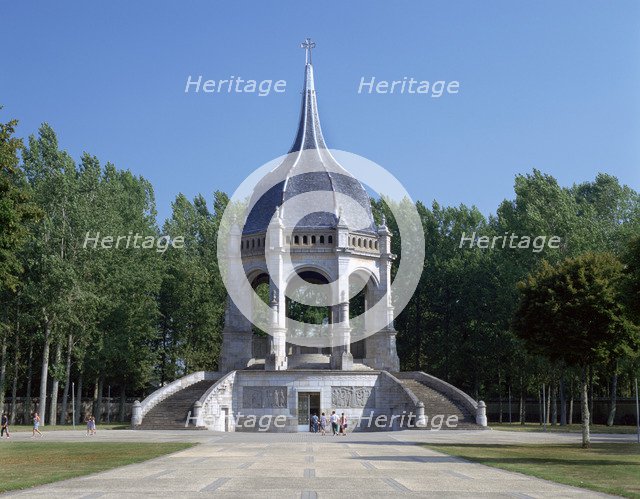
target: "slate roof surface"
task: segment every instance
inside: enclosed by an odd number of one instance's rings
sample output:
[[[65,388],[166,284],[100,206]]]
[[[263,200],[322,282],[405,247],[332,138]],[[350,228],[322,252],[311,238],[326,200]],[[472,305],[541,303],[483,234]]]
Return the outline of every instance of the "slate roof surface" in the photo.
[[[376,229],[371,210],[370,199],[362,184],[337,162],[327,148],[322,133],[318,113],[312,65],[308,62],[305,66],[305,77],[301,111],[296,137],[289,153],[281,164],[263,178],[254,190],[251,202],[252,207],[243,230],[243,234],[252,234],[266,231],[271,219],[278,207],[299,195],[316,192],[328,192],[333,194],[333,201],[322,205],[321,211],[299,216],[295,213],[295,205],[287,205],[280,211],[286,226],[288,220],[295,220],[295,228],[335,228],[340,207],[343,207],[343,217],[352,230],[375,233]],[[356,201],[359,208],[340,202],[336,193],[345,195]],[[307,209],[303,205],[299,209]]]

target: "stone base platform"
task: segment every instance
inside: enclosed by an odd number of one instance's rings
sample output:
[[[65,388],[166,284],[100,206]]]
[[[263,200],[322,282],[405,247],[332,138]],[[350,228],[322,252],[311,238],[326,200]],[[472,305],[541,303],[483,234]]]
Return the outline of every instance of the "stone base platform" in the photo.
[[[149,396],[156,401],[153,409],[146,413],[141,409],[132,426],[137,429],[161,429],[163,417],[173,425],[180,424],[182,428],[194,428],[228,432],[268,432],[291,433],[312,431],[313,414],[329,420],[332,413],[347,420],[347,432],[390,431],[405,429],[477,429],[487,424],[478,414],[484,410],[484,402],[478,403],[456,388],[439,379],[420,372],[391,373],[370,368],[347,371],[323,369],[306,369],[300,364],[297,368],[284,371],[265,371],[257,366],[224,374],[210,373],[193,377],[194,384],[175,382],[181,389],[172,391],[165,397],[157,392]],[[327,424],[326,431],[331,432],[331,425]],[[146,407],[146,401],[137,406]]]

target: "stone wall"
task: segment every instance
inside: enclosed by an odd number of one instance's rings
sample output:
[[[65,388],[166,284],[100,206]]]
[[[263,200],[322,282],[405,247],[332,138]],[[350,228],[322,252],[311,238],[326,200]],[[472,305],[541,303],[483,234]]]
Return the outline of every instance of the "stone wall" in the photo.
[[[319,393],[320,408],[328,417],[334,409],[338,415],[344,413],[349,422],[349,431],[386,431],[406,427],[410,420],[410,415],[416,415],[415,402],[402,386],[386,372],[373,371],[369,372],[311,371],[235,371],[223,378],[201,398],[202,406],[198,425],[219,431],[279,431],[284,432],[307,431],[298,427],[298,393]]]
[[[201,427],[205,427],[210,430],[219,431],[234,431],[234,427],[235,419],[233,415],[233,388],[237,371],[233,371],[220,378],[196,403],[197,416],[196,426]]]

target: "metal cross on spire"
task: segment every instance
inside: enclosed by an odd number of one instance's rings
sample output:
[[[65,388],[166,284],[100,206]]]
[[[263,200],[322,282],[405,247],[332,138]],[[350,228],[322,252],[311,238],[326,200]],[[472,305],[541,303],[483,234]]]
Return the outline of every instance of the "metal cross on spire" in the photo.
[[[301,43],[301,48],[305,48],[306,63],[309,64],[311,63],[311,50],[315,48],[316,47],[316,43],[311,40],[311,38],[306,38],[304,42]]]

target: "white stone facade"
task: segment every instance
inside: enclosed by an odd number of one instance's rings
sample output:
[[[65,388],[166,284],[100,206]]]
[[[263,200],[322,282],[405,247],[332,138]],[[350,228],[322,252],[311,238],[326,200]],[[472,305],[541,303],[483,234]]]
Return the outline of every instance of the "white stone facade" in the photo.
[[[301,395],[316,394],[318,407],[312,408],[319,416],[323,411],[327,417],[335,410],[338,415],[345,414],[349,423],[349,431],[385,431],[396,430],[416,422],[417,410],[416,399],[399,385],[398,381],[386,372],[372,371],[364,373],[340,371],[275,371],[269,372],[248,370],[233,372],[223,378],[199,400],[201,407],[197,424],[211,430],[222,431],[278,431],[285,432],[308,431],[304,418],[309,408],[300,406]]]
[[[349,302],[345,300],[331,308],[331,322],[340,322],[345,325],[335,331],[332,340],[331,362],[329,368],[350,371],[353,367],[353,358],[349,344],[365,338],[365,354],[363,363],[372,368],[398,372],[399,366],[393,324],[393,308],[389,291],[391,286],[390,275],[391,263],[394,257],[390,250],[390,234],[385,225],[380,226],[376,235],[350,232],[347,227],[338,226],[334,231],[323,229],[316,231],[293,232],[293,236],[284,239],[284,227],[277,227],[271,241],[263,234],[242,237],[242,261],[248,280],[253,283],[268,282],[273,316],[269,352],[264,361],[267,370],[286,370],[288,366],[287,359],[287,341],[313,347],[312,340],[302,338],[297,341],[287,337],[288,322],[285,306],[285,292],[295,275],[291,272],[285,276],[282,253],[288,252],[296,274],[312,273],[325,282],[337,282],[338,295],[344,298],[349,292],[349,283],[358,280],[361,285],[365,283],[365,306],[367,310],[375,303],[384,299],[384,317],[376,318],[377,322],[386,325],[381,330],[364,338],[363,329],[372,329],[370,324],[363,324],[361,329],[353,331],[349,323]],[[229,299],[225,319],[221,370],[225,372],[250,366],[260,360],[253,356],[253,337],[251,321],[242,315],[233,302]]]

